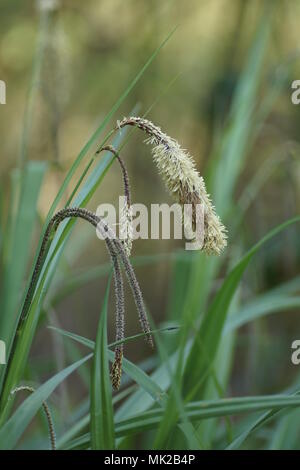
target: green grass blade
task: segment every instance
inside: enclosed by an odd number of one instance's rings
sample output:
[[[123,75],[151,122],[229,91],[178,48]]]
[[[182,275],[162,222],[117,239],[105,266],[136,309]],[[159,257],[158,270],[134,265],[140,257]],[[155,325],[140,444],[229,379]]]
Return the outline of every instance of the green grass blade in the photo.
[[[37,390],[22,403],[8,421],[0,428],[0,449],[5,450],[9,450],[14,448],[25,430],[43,403],[51,394],[57,386],[86,361],[92,357],[92,353],[77,362],[69,366],[54,376],[37,389]]]
[[[175,433],[176,427],[175,425],[179,418],[182,422],[181,426],[181,430],[186,438],[189,448],[199,448],[199,443],[197,442],[195,429],[194,429],[187,416],[182,395],[182,375],[184,363],[184,352],[187,339],[187,330],[183,327],[180,332],[180,336],[177,339],[178,346],[177,351],[177,358],[176,365],[173,371],[169,364],[169,356],[164,344],[159,334],[155,334],[155,342],[158,348],[162,363],[166,364],[171,386],[164,404],[164,412],[152,446],[153,449],[163,449],[167,448],[171,438]]]
[[[276,428],[273,433],[272,438],[268,446],[268,450],[299,450],[299,410],[293,411],[288,414],[280,419]]]
[[[270,293],[266,293],[247,305],[246,305],[227,319],[224,329],[224,334],[225,334],[246,324],[257,319],[270,314],[299,308],[300,306],[300,296],[276,295],[271,295]]]
[[[1,410],[5,405],[10,389],[19,381],[30,347],[41,306],[42,301],[49,286],[62,250],[63,242],[65,242],[72,226],[74,225],[74,221],[66,221],[59,230],[50,248],[45,264],[45,268],[49,273],[48,277],[44,275],[36,290],[37,297],[32,301],[30,312],[28,316],[28,320],[32,329],[29,334],[27,330],[26,336],[19,349],[23,351],[15,360],[16,364],[11,364],[12,368],[8,371],[7,382],[5,385],[5,392],[1,398]],[[130,84],[113,107],[104,120],[88,141],[79,154],[68,173],[50,209],[45,224],[45,228],[48,223],[55,210],[73,175],[82,160],[91,147],[97,140],[111,117],[117,110],[124,100],[159,52],[175,31],[175,28],[154,52],[150,57],[144,66]],[[79,196],[76,199],[75,204],[79,206],[85,206],[92,196],[113,161],[112,155],[107,153],[101,160],[80,192]],[[121,138],[119,134],[116,139],[118,143]],[[43,233],[38,244],[41,245]],[[48,262],[52,262],[51,270]],[[13,371],[14,367],[17,371]],[[34,316],[35,318],[29,318]]]
[[[23,126],[21,140],[21,145],[19,159],[19,168],[21,171],[21,191],[22,191],[25,173],[26,172],[25,168],[27,163],[29,142],[34,114],[34,108],[36,100],[36,95],[40,85],[40,79],[44,56],[49,26],[49,11],[45,10],[40,12],[39,19],[39,27],[37,44],[33,63],[32,74],[28,91],[28,92],[23,120]]]
[[[51,207],[48,215],[48,219],[50,219],[54,212],[72,177],[83,159],[92,146],[97,142],[102,132],[112,117],[117,111],[123,102],[135,86],[139,80],[151,64],[160,51],[168,41],[175,31],[176,29],[175,27],[167,36],[164,40],[156,49],[152,54],[144,65],[126,89],[121,95],[107,115],[88,141],[87,142],[82,149],[74,162],[67,175]]]
[[[116,413],[116,419],[119,420],[127,418],[135,414],[143,412],[147,410],[153,406],[155,402],[155,399],[141,388],[130,396],[121,406]],[[169,357],[169,362],[167,366],[165,363],[160,366],[153,372],[149,378],[160,387],[160,389],[166,392],[170,386],[170,370],[173,374],[178,360],[178,351],[177,351]],[[189,341],[185,348],[185,359],[191,347],[191,342]]]
[[[273,2],[268,2],[267,6],[263,4],[261,19],[248,55],[244,69],[240,77],[234,96],[227,124],[211,158],[211,163],[206,181],[208,189],[211,194],[219,216],[226,222],[226,217],[231,209],[233,192],[239,175],[243,167],[255,126],[254,127],[253,113],[257,97],[266,49],[269,41],[272,18]],[[209,294],[212,281],[223,258],[211,258],[200,253],[194,255],[194,261],[191,266],[190,281],[185,296],[185,303],[183,311],[188,321],[196,319],[205,306]]]
[[[81,344],[89,348],[90,349],[94,350],[95,346],[95,342],[89,339],[79,335],[67,331],[53,326],[49,326],[48,328],[55,331],[56,332]]]
[[[89,426],[90,420],[90,413],[84,416],[77,421],[61,436],[57,442],[57,449],[63,449],[67,446],[69,441],[73,440],[74,438],[80,434]],[[124,398],[132,392],[132,388],[136,388],[134,386],[120,392],[113,397],[113,405],[124,399]]]
[[[16,321],[16,311],[21,297],[22,289],[22,283],[25,275],[30,252],[30,242],[36,216],[37,202],[42,182],[47,166],[44,162],[29,162],[26,166],[24,178],[24,188],[20,208],[10,243],[10,252],[7,256],[7,260],[4,275],[2,286],[0,328],[1,336],[6,342],[9,351],[12,334]]]
[[[226,450],[236,450],[240,448],[245,441],[249,436],[252,433],[264,425],[276,415],[280,412],[281,408],[277,409],[275,409],[265,413],[257,419],[256,419],[240,434],[226,447]]]
[[[93,450],[109,450],[115,448],[114,425],[112,398],[112,391],[110,381],[109,367],[107,349],[107,315],[110,286],[110,278],[109,280],[105,295],[97,333],[92,366],[90,395],[91,399],[90,411],[91,421],[91,442]]]
[[[277,415],[280,414],[283,416],[287,410],[283,409],[284,410],[272,410],[265,413],[254,420],[250,424],[248,423],[241,433],[229,444],[226,450],[234,450],[239,449],[244,442],[248,437],[251,434],[263,426]],[[300,395],[299,386],[299,380],[294,385],[284,392],[290,395],[298,396]]]
[[[192,402],[186,406],[186,412],[191,422],[197,422],[201,420],[213,418],[222,418],[226,416],[231,416],[248,413],[254,413],[260,411],[272,409],[272,413],[283,408],[288,409],[300,407],[300,397],[295,395],[294,396],[276,395],[262,396],[246,397],[230,398],[213,401],[208,401]],[[115,426],[116,434],[118,438],[147,431],[151,429],[157,428],[162,418],[163,413],[163,409],[156,409],[141,413],[128,419],[117,421]],[[75,442],[67,444],[69,449],[73,448],[79,443],[88,447],[90,442],[90,434],[88,433],[76,438]]]
[[[9,262],[9,259],[11,255],[13,237],[14,229],[14,225],[16,217],[17,202],[19,182],[20,178],[20,174],[18,170],[13,170],[10,174],[10,191],[9,208],[7,217],[6,221],[6,227],[4,231],[4,220],[3,223],[3,237],[1,255],[1,271],[4,272],[5,265]]]
[[[218,349],[229,306],[238,286],[242,276],[248,264],[252,258],[262,246],[276,235],[289,226],[300,221],[300,216],[289,220],[273,229],[255,245],[244,256],[226,278],[222,286],[216,295],[213,302],[204,319],[196,336],[186,364],[183,381],[186,393],[191,393],[194,387],[197,387],[200,378],[204,375],[208,365],[208,362],[212,363],[214,359]],[[205,355],[201,354],[204,349]],[[198,365],[195,371],[195,364]]]
[[[204,419],[215,418],[246,413],[250,413],[268,409],[276,410],[286,407],[290,407],[294,408],[300,406],[300,397],[294,396],[278,396],[273,396],[244,397],[240,398],[224,399],[214,401],[210,401],[192,402],[186,406],[186,412],[190,420],[195,422]],[[116,435],[119,437],[133,433],[141,432],[158,426],[162,417],[163,410],[158,409],[146,412],[127,420],[121,421],[116,424]]]
[[[162,404],[164,400],[164,391],[157,385],[155,381],[150,378],[143,370],[128,360],[124,358],[123,361],[123,368],[124,372],[146,392],[150,395],[155,402]],[[95,344],[93,341],[83,337],[54,327],[49,327],[59,333],[88,347],[89,348],[94,350]],[[124,343],[141,337],[146,335],[142,333],[131,337],[125,338]],[[114,353],[109,350],[108,355],[110,361],[113,362],[114,358]],[[121,343],[119,342],[111,344],[107,346],[110,347]],[[153,330],[152,333],[153,333],[157,330]]]
[[[52,279],[65,244],[75,223],[74,218],[62,224],[63,226],[59,228],[50,248],[41,274],[28,312],[27,319],[24,323],[18,339],[14,353],[8,365],[8,370],[1,397],[1,410],[5,407],[11,389],[20,381],[35,331],[44,298],[49,288]],[[88,182],[80,192],[82,199],[86,199],[92,195],[100,181],[101,181],[111,162],[102,160],[91,176],[93,176],[92,181]],[[0,420],[4,418],[2,414]]]
[[[235,94],[230,114],[228,127],[225,131],[218,154],[216,171],[214,178],[214,200],[219,214],[223,216],[227,212],[228,208],[231,203],[234,187],[243,165],[244,159],[249,148],[248,144],[253,128],[252,118],[262,70],[263,62],[270,35],[274,6],[274,2],[268,2],[268,4],[263,6],[264,11],[261,18],[254,41],[249,53],[247,62],[240,79]]]
[[[300,277],[298,276],[293,279],[278,286],[264,294],[258,296],[227,318],[223,333],[225,334],[232,330],[240,327],[247,323],[263,316],[285,310],[297,308],[300,306],[300,300],[299,296],[295,295],[300,289]]]
[[[94,341],[88,339],[84,337],[67,331],[53,326],[49,326],[48,328],[53,330],[59,333],[64,336],[68,337],[86,346],[91,349],[94,349],[95,344]],[[148,333],[138,333],[138,334],[127,337],[122,340],[113,342],[108,345],[109,349],[113,347],[120,344],[124,344],[134,340],[142,338],[148,335]],[[163,333],[170,332],[174,332],[178,331],[179,327],[175,326],[171,326],[173,327],[168,327],[155,330],[150,330],[151,335],[152,334],[160,332]]]

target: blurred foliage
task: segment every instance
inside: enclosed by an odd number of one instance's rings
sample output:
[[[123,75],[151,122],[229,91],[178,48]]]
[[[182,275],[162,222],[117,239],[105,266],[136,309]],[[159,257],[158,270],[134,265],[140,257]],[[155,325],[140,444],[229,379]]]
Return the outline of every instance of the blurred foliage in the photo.
[[[9,224],[14,181],[20,177],[13,169],[27,160],[46,163],[47,167],[39,197],[29,204],[38,207],[39,222],[33,235],[28,260],[24,259],[17,281],[23,285],[36,249],[42,224],[67,172],[91,134],[152,53],[175,26],[180,25],[122,105],[114,119],[129,115],[137,105],[141,115],[151,108],[148,117],[177,139],[194,156],[201,174],[205,175],[217,207],[229,227],[229,251],[222,263],[182,255],[182,242],[161,240],[136,241],[133,256],[150,255],[136,268],[147,305],[156,323],[193,319],[193,327],[198,327],[201,314],[216,292],[227,271],[247,250],[273,227],[298,214],[300,203],[300,180],[299,139],[300,107],[291,104],[291,82],[300,77],[300,53],[298,36],[300,5],[298,1],[236,0],[126,0],[71,0],[60,0],[45,20],[34,1],[2,0],[0,8],[0,78],[7,83],[7,104],[0,107],[1,243],[9,247],[9,236],[3,237]],[[284,303],[279,315],[263,316],[241,328],[217,353],[228,359],[219,379],[228,396],[276,393],[288,387],[300,373],[290,362],[291,342],[300,336],[299,308],[285,309]],[[82,224],[78,224],[65,251],[45,302],[42,320],[48,315],[47,322],[93,339],[106,285],[100,279],[99,265],[107,261],[103,246]],[[249,267],[234,301],[231,314],[256,301],[272,289],[295,278],[299,271],[300,250],[299,228],[296,224],[265,246]],[[133,133],[123,151],[131,179],[133,202],[153,203],[171,201],[154,169],[149,152],[138,133]],[[41,322],[25,375],[26,379],[39,382],[81,356],[81,350],[69,340],[62,341]],[[81,368],[80,374],[61,386],[53,396],[57,415],[62,412],[61,429],[68,429],[76,412],[76,405],[89,386],[88,370]],[[118,166],[113,164],[88,206],[94,211],[101,202],[116,202],[120,192],[121,178]],[[287,415],[268,443],[269,447],[300,447],[284,433],[292,418]],[[204,446],[223,446],[228,432],[224,426],[213,442],[208,428],[198,430]],[[135,363],[144,359],[149,354],[144,344],[131,342],[126,347],[126,354]],[[35,426],[23,446],[36,447],[45,445]],[[31,163],[36,194],[46,167]],[[133,303],[128,299],[128,335],[136,332]],[[249,447],[264,447],[267,440],[263,432],[248,442]],[[165,341],[166,354],[176,349],[176,338],[169,336]],[[208,383],[201,398],[212,398],[219,394]],[[148,446],[152,440],[150,434],[128,445]],[[61,202],[65,204],[74,186],[70,185]],[[161,425],[159,437],[163,440],[169,430]],[[109,319],[109,340],[113,339],[113,321]],[[74,182],[83,171],[86,161],[76,171]],[[253,44],[260,31],[262,35],[256,49]],[[266,26],[262,28],[261,19],[267,10]],[[299,437],[299,427],[291,423],[293,431]],[[147,370],[154,370],[156,358],[152,362]],[[299,294],[299,281],[292,293]],[[176,385],[171,398],[176,401]],[[231,379],[226,383],[226,368]],[[27,229],[34,223],[29,219]]]

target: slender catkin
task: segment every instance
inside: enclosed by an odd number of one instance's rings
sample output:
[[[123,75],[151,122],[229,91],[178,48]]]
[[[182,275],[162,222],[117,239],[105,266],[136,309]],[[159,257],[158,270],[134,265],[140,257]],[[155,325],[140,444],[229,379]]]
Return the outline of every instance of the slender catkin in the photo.
[[[149,324],[141,290],[132,266],[123,250],[120,242],[115,240],[116,249],[120,255],[129,284],[131,288],[137,309],[142,330],[146,333],[146,339],[149,345],[153,347],[153,340],[150,332],[151,330]]]
[[[130,256],[132,250],[133,236],[132,217],[131,200],[131,196],[129,179],[128,172],[126,166],[124,162],[118,153],[113,146],[109,145],[101,148],[95,153],[98,154],[103,151],[108,151],[112,153],[116,158],[119,163],[122,172],[124,191],[124,202],[120,214],[120,225],[119,236],[121,241],[128,256]]]
[[[139,317],[140,322],[142,329],[146,335],[146,339],[149,344],[153,347],[153,341],[150,332],[150,326],[148,321],[145,307],[141,290],[138,282],[133,268],[127,255],[119,239],[115,237],[114,233],[110,227],[100,218],[98,218],[99,222],[98,227],[104,227],[105,232],[110,240],[111,240],[115,246],[115,250],[119,255],[122,261],[127,278],[133,294]]]
[[[178,142],[161,131],[161,129],[150,121],[139,117],[128,117],[117,123],[117,130],[127,126],[134,126],[145,132],[148,136],[146,143],[153,145],[153,158],[162,177],[169,191],[182,206],[191,205],[193,209],[190,222],[185,221],[187,227],[191,232],[197,230],[197,205],[202,205],[204,210],[204,237],[200,234],[196,234],[196,238],[203,238],[203,242],[202,249],[209,254],[220,254],[226,246],[226,230],[215,211],[215,209],[207,192],[204,181],[197,171],[192,157],[186,151],[181,148]]]
[[[50,440],[51,450],[56,450],[56,437],[55,430],[52,417],[49,406],[48,406],[46,401],[45,400],[42,404],[43,409],[46,416],[47,420],[49,435]],[[34,393],[35,389],[29,386],[18,386],[11,391],[10,394],[12,396],[21,391],[26,391],[30,393]]]
[[[139,317],[140,323],[150,345],[153,345],[149,325],[141,291],[133,269],[126,252],[122,244],[113,231],[101,218],[86,209],[67,207],[57,212],[49,222],[45,232],[30,284],[23,306],[17,328],[17,332],[20,332],[23,323],[27,318],[29,311],[31,302],[43,264],[44,260],[47,255],[50,243],[60,223],[67,218],[75,217],[84,219],[91,224],[101,232],[106,243],[106,246],[111,258],[114,271],[115,292],[116,306],[116,341],[120,341],[124,340],[125,310],[124,293],[122,275],[119,262],[120,257],[129,283],[133,294]],[[120,384],[122,368],[123,348],[122,343],[116,346],[115,353],[115,359],[111,371],[111,378],[114,388],[119,388]],[[17,334],[14,339],[13,348],[14,350],[17,339]]]
[[[111,252],[113,253],[112,260],[114,268],[114,277],[116,305],[116,341],[120,341],[124,340],[125,334],[125,312],[124,293],[123,280],[121,270],[118,258],[114,252],[113,246],[111,246]],[[115,347],[115,358],[111,368],[111,379],[113,387],[117,390],[119,389],[121,380],[122,373],[123,347],[123,342]]]
[[[124,291],[122,274],[118,258],[112,240],[106,237],[106,242],[112,261],[114,272],[114,281],[116,305],[116,342],[124,340],[125,326],[125,312]],[[111,368],[111,381],[114,389],[118,390],[120,386],[122,373],[123,349],[124,347],[122,342],[115,347],[115,358]],[[98,225],[103,236],[106,234],[104,227]]]

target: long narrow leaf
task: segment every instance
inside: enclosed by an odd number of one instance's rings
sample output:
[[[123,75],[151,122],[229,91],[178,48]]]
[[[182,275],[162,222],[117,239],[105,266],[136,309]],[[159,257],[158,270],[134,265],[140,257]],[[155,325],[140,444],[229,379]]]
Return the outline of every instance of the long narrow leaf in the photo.
[[[208,363],[207,358],[212,363],[218,350],[219,344],[230,303],[245,270],[250,261],[260,248],[264,244],[276,235],[289,226],[300,221],[300,216],[289,220],[273,229],[252,248],[246,254],[229,274],[215,297],[213,302],[204,319],[197,334],[186,365],[184,376],[185,389],[186,393],[191,392],[199,380],[205,373]],[[206,352],[205,357],[202,353],[203,349]],[[197,368],[195,371],[195,364],[197,364]]]
[[[12,416],[0,429],[0,449],[5,450],[13,449],[36,413],[58,385],[64,380],[74,371],[93,356],[91,354],[62,370],[46,382],[40,387],[20,405]]]
[[[142,369],[138,367],[130,361],[124,358],[123,361],[123,369],[126,374],[143,389],[146,393],[150,395],[155,402],[160,403],[164,402],[164,397],[165,393],[154,380],[151,379]],[[59,333],[88,347],[89,348],[94,350],[95,344],[93,341],[78,335],[59,329],[50,327]],[[140,334],[127,338],[125,338],[124,343],[129,340],[132,340],[145,335],[144,334]],[[113,362],[114,358],[114,353],[109,350],[108,355],[110,361]],[[117,343],[112,343],[111,347]]]
[[[271,409],[275,411],[284,408],[288,409],[300,407],[300,396],[269,395],[271,396],[262,396],[235,398],[224,399],[215,401],[210,401],[192,402],[186,406],[186,412],[191,422],[196,422],[203,419],[220,418],[227,416],[236,415],[247,413],[253,413],[259,411]],[[117,422],[115,427],[116,431],[116,437],[122,437],[143,432],[157,428],[162,418],[163,413],[163,409],[156,409],[136,415],[129,419],[122,420]],[[68,449],[72,449],[79,444],[88,447],[90,443],[90,434],[88,433],[77,438],[68,445]]]
[[[110,285],[110,280],[109,280],[105,295],[97,333],[92,367],[91,380],[91,404],[90,408],[91,422],[91,441],[93,450],[103,450],[114,449],[115,445],[114,440],[114,424],[112,400],[112,394],[109,371],[107,348],[107,314]]]

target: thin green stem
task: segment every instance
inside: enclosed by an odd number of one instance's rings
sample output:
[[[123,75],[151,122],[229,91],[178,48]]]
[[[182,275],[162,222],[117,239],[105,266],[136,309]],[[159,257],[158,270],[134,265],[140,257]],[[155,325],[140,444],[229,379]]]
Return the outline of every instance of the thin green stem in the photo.
[[[43,409],[47,419],[49,435],[50,440],[51,450],[56,450],[56,437],[54,425],[50,409],[46,401],[45,400],[42,404]],[[21,391],[26,391],[32,394],[33,393],[35,392],[35,389],[29,386],[19,386],[17,387],[11,391],[10,395],[12,396]]]

